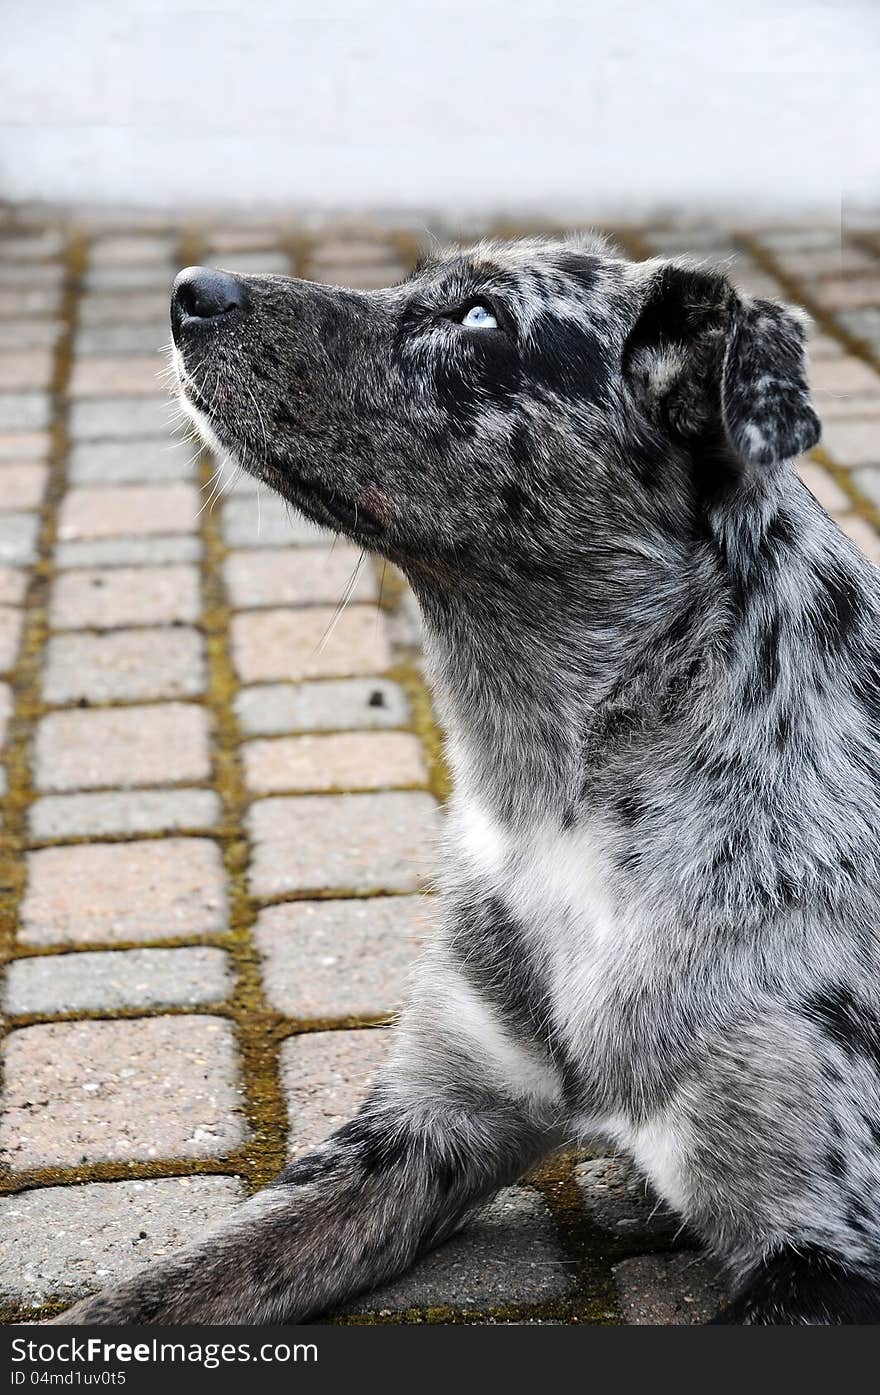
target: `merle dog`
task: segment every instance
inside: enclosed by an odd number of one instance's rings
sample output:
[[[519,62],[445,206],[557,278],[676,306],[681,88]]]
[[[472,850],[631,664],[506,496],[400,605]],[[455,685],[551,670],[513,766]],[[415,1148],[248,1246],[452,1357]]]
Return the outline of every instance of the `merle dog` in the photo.
[[[564,1141],[601,1138],[621,1147],[729,1268],[732,1297],[720,1323],[835,1324],[880,1321],[880,690],[879,576],[810,496],[790,463],[820,435],[806,385],[802,320],[785,306],[739,296],[721,273],[678,262],[629,263],[593,239],[490,244],[425,260],[403,285],[364,294],[288,279],[188,269],[176,281],[171,318],[183,397],[204,435],[311,517],[399,564],[421,604],[454,780],[440,881],[446,917],[397,1030],[394,1055],[355,1118],[241,1208],[226,1229],[65,1315],[76,1322],[280,1322],[307,1319],[400,1272],[506,1184]]]

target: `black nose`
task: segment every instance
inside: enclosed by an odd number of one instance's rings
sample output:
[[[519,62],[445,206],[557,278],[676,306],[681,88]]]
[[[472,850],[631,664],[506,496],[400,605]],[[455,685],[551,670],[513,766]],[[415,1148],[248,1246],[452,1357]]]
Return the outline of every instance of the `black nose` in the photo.
[[[181,271],[174,281],[171,303],[172,321],[176,326],[188,320],[203,321],[213,321],[239,310],[244,303],[244,286],[238,278],[231,274],[215,268],[192,266]]]

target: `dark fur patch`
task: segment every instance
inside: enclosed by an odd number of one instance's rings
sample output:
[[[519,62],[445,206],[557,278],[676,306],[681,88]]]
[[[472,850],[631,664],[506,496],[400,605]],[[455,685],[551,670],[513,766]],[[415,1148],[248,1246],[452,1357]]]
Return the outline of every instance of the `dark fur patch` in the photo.
[[[522,932],[499,898],[491,896],[460,915],[458,932],[452,946],[463,975],[481,995],[490,1002],[524,1034],[546,1043],[551,1033],[551,1013],[549,1000],[543,987],[539,967],[534,960]]]
[[[855,1273],[825,1251],[812,1245],[797,1249],[787,1247],[764,1263],[733,1302],[714,1320],[716,1325],[866,1325],[880,1322],[880,1283]]]
[[[830,1038],[838,1044],[849,1057],[862,1056],[870,1061],[880,1071],[880,1021],[867,1005],[858,1001],[846,985],[828,985],[824,990],[811,996],[804,1005],[807,1015],[820,1024]]]
[[[508,439],[507,446],[511,461],[518,471],[525,475],[533,468],[533,451],[531,433],[527,426],[521,422],[517,422]]]
[[[835,1147],[827,1149],[824,1160],[824,1165],[827,1170],[828,1174],[839,1180],[843,1179],[846,1175],[847,1171],[846,1159],[841,1150]]]
[[[604,343],[588,325],[548,314],[542,317],[539,334],[534,345],[524,345],[522,352],[524,372],[533,383],[564,396],[594,398],[600,397],[607,384],[610,368],[608,353]]]
[[[515,404],[521,379],[521,368],[516,348],[505,333],[486,330],[463,335],[455,353],[435,356],[432,367],[434,385],[439,405],[459,430],[470,428],[481,411],[490,405],[497,409],[508,410]]]
[[[863,1199],[857,1195],[853,1194],[847,1197],[845,1216],[846,1223],[860,1233],[867,1233],[878,1224],[876,1215]]]
[[[780,669],[779,645],[781,629],[781,621],[778,614],[774,614],[769,620],[759,643],[757,655],[757,664],[758,684],[760,695],[765,701],[771,696],[779,681]]]
[[[391,1132],[386,1124],[373,1118],[363,1111],[333,1135],[333,1142],[347,1150],[353,1151],[361,1167],[370,1175],[386,1172],[397,1167],[405,1166],[412,1156],[416,1144],[408,1131]]]
[[[310,1152],[287,1165],[278,1176],[277,1183],[301,1186],[309,1185],[333,1173],[339,1166],[339,1157],[331,1150]]]
[[[576,282],[580,289],[588,293],[593,293],[596,288],[597,276],[599,261],[594,255],[572,251],[559,253],[555,259],[555,264],[559,270]]]
[[[849,643],[854,632],[860,624],[864,613],[864,598],[855,578],[846,574],[842,568],[831,567],[826,573],[817,575],[816,581],[815,616],[817,645],[826,658],[833,661]]]

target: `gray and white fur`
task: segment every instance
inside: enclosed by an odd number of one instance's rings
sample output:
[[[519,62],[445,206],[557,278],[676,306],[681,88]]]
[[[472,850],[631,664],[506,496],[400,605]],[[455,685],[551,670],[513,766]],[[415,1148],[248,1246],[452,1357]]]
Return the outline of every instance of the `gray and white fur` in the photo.
[[[182,394],[204,434],[319,523],[339,530],[403,568],[419,601],[454,780],[439,880],[446,916],[397,1029],[394,1053],[356,1117],[240,1209],[225,1230],[64,1314],[61,1322],[272,1323],[306,1320],[395,1275],[463,1224],[472,1210],[564,1142],[605,1140],[629,1153],[654,1187],[728,1267],[732,1295],[719,1323],[832,1324],[880,1321],[880,586],[877,572],[818,506],[790,463],[820,435],[806,384],[802,318],[783,305],[740,296],[720,272],[677,261],[628,262],[595,238],[481,244],[427,259],[402,285],[364,294],[290,279],[187,270],[176,283],[171,313]]]

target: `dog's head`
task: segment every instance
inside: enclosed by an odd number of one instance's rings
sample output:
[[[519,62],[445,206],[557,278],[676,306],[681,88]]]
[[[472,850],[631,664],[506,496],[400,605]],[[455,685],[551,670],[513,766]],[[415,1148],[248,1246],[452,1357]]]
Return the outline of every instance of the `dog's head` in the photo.
[[[683,527],[707,490],[733,490],[814,445],[820,432],[805,382],[802,321],[777,303],[741,298],[722,274],[671,262],[629,263],[594,238],[491,243],[426,259],[407,280],[386,290],[359,293],[280,276],[244,276],[191,267],[179,275],[171,298],[175,356],[185,402],[209,443],[226,451],[319,523],[340,530],[412,570],[444,576],[567,564],[624,527],[637,531],[680,516]]]

